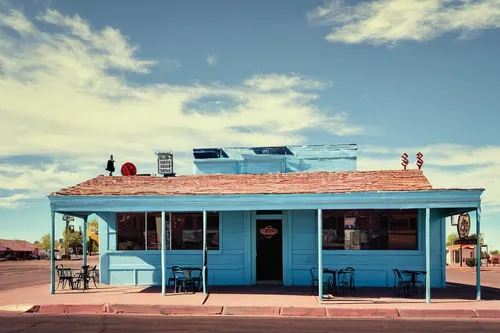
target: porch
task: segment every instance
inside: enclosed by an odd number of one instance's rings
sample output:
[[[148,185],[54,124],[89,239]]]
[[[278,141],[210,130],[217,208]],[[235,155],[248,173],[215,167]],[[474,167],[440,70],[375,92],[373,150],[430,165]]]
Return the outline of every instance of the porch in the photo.
[[[256,260],[257,249],[257,229],[263,236],[281,234],[281,259],[275,260],[276,266],[281,266],[279,280],[285,286],[310,285],[309,269],[316,267],[321,271],[326,267],[337,269],[353,266],[362,273],[357,275],[367,287],[374,281],[385,286],[391,285],[391,270],[395,268],[425,271],[426,302],[430,303],[432,287],[444,287],[445,252],[444,239],[444,217],[475,210],[477,233],[480,225],[480,196],[483,190],[434,190],[420,171],[379,171],[371,172],[252,175],[221,175],[181,177],[169,179],[154,177],[100,177],[72,188],[64,189],[50,196],[52,212],[52,234],[54,230],[55,212],[83,218],[85,224],[90,214],[97,213],[102,219],[99,230],[101,255],[100,271],[105,283],[144,284],[161,285],[162,295],[166,295],[169,272],[173,265],[196,265],[202,269],[203,294],[208,294],[210,288],[226,284],[249,286],[255,284],[259,278]],[[414,210],[418,212],[418,242],[410,249],[362,251],[353,244],[353,248],[337,250],[324,249],[324,212],[349,210]],[[123,251],[117,250],[117,214],[124,212],[136,213],[155,212],[161,238],[158,250]],[[198,211],[202,220],[200,230],[202,239],[198,249],[186,251],[167,248],[167,225],[167,215]],[[209,211],[220,212],[221,245],[214,250],[208,249],[207,228]],[[324,300],[323,277],[321,273],[318,278],[318,298]],[[278,210],[282,213],[258,216],[257,211]],[[480,299],[480,272],[478,268],[476,298]],[[272,225],[272,221],[280,221],[282,230]],[[242,183],[247,184],[252,190],[242,190]],[[263,219],[270,228],[257,223]],[[277,252],[266,251],[272,257]],[[373,265],[383,265],[379,270]],[[55,292],[53,283],[51,293]],[[363,184],[369,179],[368,186]]]

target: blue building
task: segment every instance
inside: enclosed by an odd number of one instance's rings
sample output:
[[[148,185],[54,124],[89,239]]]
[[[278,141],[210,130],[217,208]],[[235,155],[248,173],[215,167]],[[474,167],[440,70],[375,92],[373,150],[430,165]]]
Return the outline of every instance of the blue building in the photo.
[[[427,298],[430,302],[430,288],[445,288],[446,282],[445,217],[477,210],[476,228],[479,234],[480,200],[483,189],[434,189],[421,170],[356,171],[357,145],[352,145],[193,149],[195,175],[172,177],[144,176],[101,176],[51,194],[49,198],[52,212],[52,235],[54,230],[55,213],[72,215],[86,220],[94,213],[99,219],[100,276],[102,284],[141,285],[163,285],[163,294],[173,266],[196,266],[205,269],[204,290],[213,285],[247,286],[262,283],[270,283],[288,286],[311,286],[310,268],[314,267],[338,269],[350,266],[356,269],[356,286],[379,287],[393,287],[393,268],[426,271]],[[320,298],[324,294],[320,286]]]

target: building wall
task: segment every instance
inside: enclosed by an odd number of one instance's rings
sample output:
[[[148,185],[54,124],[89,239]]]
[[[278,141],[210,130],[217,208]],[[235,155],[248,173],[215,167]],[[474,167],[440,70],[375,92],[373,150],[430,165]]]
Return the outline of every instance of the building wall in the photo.
[[[451,249],[447,254],[447,264],[453,266],[460,266],[460,249]],[[462,264],[463,266],[467,266],[465,261],[469,258],[474,258],[476,257],[476,253],[475,249],[468,248],[464,247],[463,249],[462,247]],[[455,255],[456,255],[458,259],[458,263],[455,259]]]
[[[250,285],[255,283],[255,229],[256,214],[249,212],[221,212],[221,233],[220,251],[208,251],[208,285]],[[323,267],[340,269],[349,266],[355,268],[356,286],[373,286],[391,287],[393,283],[392,268],[419,270],[425,271],[425,222],[424,215],[420,213],[419,226],[419,251],[379,251],[359,250],[323,251]],[[101,284],[151,285],[161,285],[161,255],[159,250],[137,251],[116,251],[116,222],[114,213],[101,213],[99,219]],[[311,281],[309,269],[317,266],[317,214],[315,210],[285,211],[283,217],[283,281],[284,285],[309,286]],[[438,211],[431,211],[431,279],[432,287],[445,287],[446,252],[445,247],[445,224]],[[175,265],[202,267],[202,251],[177,251],[167,251],[166,259],[168,277],[171,277],[171,267]]]
[[[392,287],[394,280],[392,269],[396,268],[402,270],[420,270],[425,271],[425,215],[422,211],[419,217],[419,251],[336,250],[323,251],[323,264],[324,268],[338,269],[345,268],[349,266],[354,268],[356,285],[362,287]],[[292,237],[290,247],[292,255],[291,263],[292,277],[292,284],[299,286],[310,285],[311,279],[309,269],[317,266],[317,215],[315,211],[294,211],[289,213],[289,221]],[[443,245],[445,238],[444,221],[437,211],[431,211],[431,286],[437,288],[446,286],[445,279],[445,259],[446,251]]]
[[[161,285],[161,251],[157,250],[137,251],[116,251],[116,221],[114,212],[98,214],[102,222],[106,221],[108,223],[99,223],[100,247],[101,283],[106,284],[147,285]],[[245,247],[249,248],[249,241],[244,236],[250,233],[244,230],[250,225],[249,218],[250,214],[246,212],[225,212],[220,214],[221,218],[220,235],[221,235],[220,250],[208,250],[208,285],[251,285],[250,276],[251,265],[245,257]],[[171,266],[188,266],[201,267],[203,262],[202,251],[190,250],[168,250],[166,256],[168,278],[172,276]]]

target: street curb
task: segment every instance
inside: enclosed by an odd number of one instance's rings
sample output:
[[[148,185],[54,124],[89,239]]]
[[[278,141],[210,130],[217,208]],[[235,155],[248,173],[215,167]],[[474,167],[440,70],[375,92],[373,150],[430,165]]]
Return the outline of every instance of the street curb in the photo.
[[[500,319],[500,309],[494,310],[496,309],[476,309],[474,310],[477,316],[477,318],[486,319]]]
[[[222,314],[222,306],[205,306],[201,305],[193,306],[186,306],[178,305],[174,306],[162,305],[154,305],[120,304],[107,304],[106,307],[108,313],[123,314],[146,314],[169,315],[190,315],[194,316],[217,315]]]
[[[399,313],[401,318],[456,318],[464,319],[462,318],[477,318],[476,313],[473,309],[468,310],[464,309],[443,309],[445,310],[439,309],[399,309]]]
[[[248,316],[279,316],[281,308],[280,307],[262,306],[258,307],[248,306],[224,306],[223,309],[222,314],[225,315]]]
[[[327,315],[326,309],[322,307],[315,308],[299,307],[285,307],[281,308],[281,316],[296,317],[326,317]]]
[[[329,317],[342,318],[347,318],[345,317],[352,318],[397,318],[400,316],[397,309],[386,309],[380,308],[382,309],[371,308],[367,309],[353,308],[326,308],[328,318]]]
[[[345,308],[311,307],[247,306],[227,306],[193,305],[184,306],[180,305],[152,305],[130,304],[106,304],[50,304],[29,306],[7,305],[0,307],[0,313],[25,313],[48,314],[109,314],[168,315],[191,316],[251,316],[274,317],[317,317],[340,318],[395,318],[448,319],[452,318],[463,319],[500,319],[500,309],[421,309],[371,308]]]
[[[46,305],[40,305],[38,311],[35,313],[46,314],[59,314],[63,313],[76,314],[91,314],[106,313],[107,309],[106,304],[85,304],[81,305],[75,304],[48,304]]]

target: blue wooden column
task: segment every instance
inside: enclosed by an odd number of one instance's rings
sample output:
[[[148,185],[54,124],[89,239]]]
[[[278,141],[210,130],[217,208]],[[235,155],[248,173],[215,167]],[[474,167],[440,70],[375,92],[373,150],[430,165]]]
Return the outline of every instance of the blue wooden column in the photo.
[[[51,252],[50,250],[51,260],[50,258],[51,266],[51,277],[50,294],[54,294],[55,292],[55,212],[51,211],[51,231],[50,236],[51,234],[50,242]]]
[[[480,278],[481,256],[481,251],[480,230],[481,209],[480,205],[476,210],[476,236],[477,240],[476,247],[476,276],[477,300],[481,300],[481,289]]]
[[[88,218],[86,215],[83,219],[83,266],[87,266],[87,222]]]
[[[207,295],[207,272],[206,274],[207,268],[207,211],[204,210],[203,213],[203,252],[202,250],[203,258],[202,278],[203,284],[203,293]]]
[[[318,240],[317,238],[318,244],[318,296],[320,301],[324,300],[323,299],[323,268],[322,253],[323,255],[322,248],[322,209],[318,209],[318,214],[317,212],[318,218],[317,222],[318,226]]]
[[[166,218],[165,213],[163,210],[161,213],[161,246],[161,260],[162,292],[162,296],[166,296],[166,280],[167,282],[166,275]]]
[[[429,303],[431,302],[431,261],[430,256],[431,252],[430,245],[431,244],[430,237],[430,209],[427,207],[425,217],[425,253],[426,275],[426,302]]]

